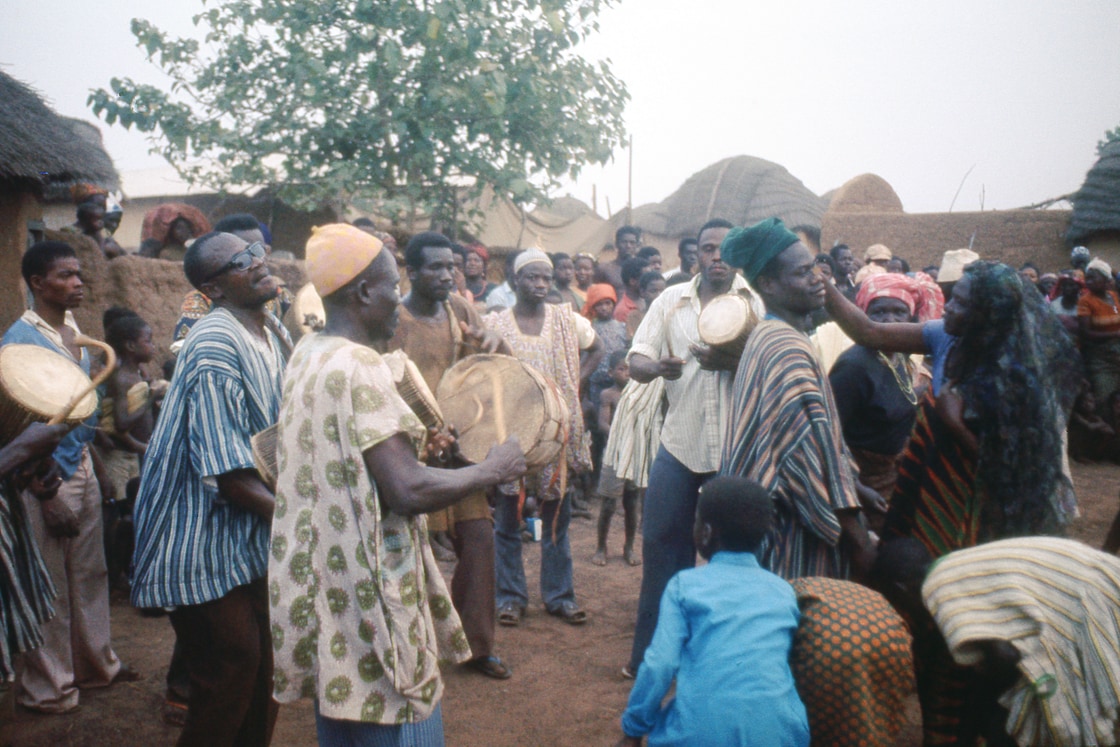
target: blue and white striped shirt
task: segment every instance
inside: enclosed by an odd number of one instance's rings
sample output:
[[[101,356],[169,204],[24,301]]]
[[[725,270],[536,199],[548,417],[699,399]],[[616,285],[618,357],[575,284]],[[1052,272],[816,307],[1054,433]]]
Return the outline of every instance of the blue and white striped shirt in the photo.
[[[272,331],[267,331],[272,346],[268,355],[231,313],[219,307],[197,323],[186,338],[162,411],[149,444],[144,471],[134,512],[136,539],[132,573],[132,603],[138,607],[192,605],[218,599],[236,587],[266,575],[270,528],[264,517],[234,506],[219,495],[214,478],[231,471],[254,467],[250,438],[278,420],[284,362],[281,344]]]

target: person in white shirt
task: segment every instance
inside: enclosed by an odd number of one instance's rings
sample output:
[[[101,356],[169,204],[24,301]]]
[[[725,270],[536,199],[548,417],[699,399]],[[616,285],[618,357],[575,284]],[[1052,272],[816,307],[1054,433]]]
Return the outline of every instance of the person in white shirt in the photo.
[[[700,487],[718,471],[721,446],[737,358],[700,344],[697,322],[703,306],[721,294],[746,291],[747,283],[721,259],[720,244],[733,224],[716,218],[703,225],[698,235],[699,274],[688,283],[669,287],[652,303],[635,335],[629,358],[632,379],[645,383],[663,376],[669,406],[664,421],[660,447],[652,466],[644,507],[642,535],[643,573],[631,659],[622,672],[629,678],[636,672],[657,625],[660,598],[670,578],[678,571],[695,566],[696,552],[690,529]]]

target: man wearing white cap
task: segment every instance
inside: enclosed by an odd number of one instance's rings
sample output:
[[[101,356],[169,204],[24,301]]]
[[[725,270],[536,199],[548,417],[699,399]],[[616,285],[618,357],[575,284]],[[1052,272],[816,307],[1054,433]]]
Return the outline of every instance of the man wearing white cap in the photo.
[[[572,421],[566,452],[570,476],[587,470],[591,467],[589,439],[581,423],[580,388],[602,359],[602,347],[588,321],[565,304],[555,305],[545,302],[554,280],[551,259],[540,249],[529,249],[518,255],[513,268],[517,301],[514,307],[485,316],[486,325],[504,338],[515,356],[554,381],[560,390]],[[572,508],[562,491],[562,465],[552,464],[533,477],[530,492],[541,501],[542,539],[540,580],[543,600],[548,612],[571,624],[583,624],[588,616],[576,603],[568,531]],[[521,553],[517,492],[499,491],[495,511],[495,542],[497,550],[497,599],[499,624],[518,626],[527,606],[528,596]],[[588,353],[581,364],[579,351]]]
[[[268,745],[278,708],[271,698],[273,669],[266,580],[270,522],[275,507],[274,495],[255,470],[250,438],[276,422],[289,338],[265,307],[279,293],[279,285],[264,263],[266,251],[261,243],[250,244],[233,234],[213,232],[197,239],[184,256],[184,271],[193,286],[212,300],[214,309],[193,327],[179,355],[177,367],[149,445],[149,454],[158,455],[146,465],[135,507],[136,544],[133,560],[132,603],[139,608],[176,607],[170,615],[190,678],[190,695],[185,726],[178,745]]]
[[[448,439],[428,432],[396,390],[391,371],[379,352],[393,335],[400,311],[399,276],[394,258],[377,238],[344,223],[315,228],[306,250],[308,277],[323,301],[327,320],[322,332],[301,338],[289,365],[279,419],[276,509],[272,525],[269,571],[275,664],[275,698],[282,703],[314,697],[318,740],[321,745],[379,744],[438,745],[444,744],[440,703],[443,688],[437,660],[467,661],[472,651],[429,545],[425,514],[461,501],[463,495],[521,477],[526,467],[516,438],[495,446],[481,463],[456,469],[433,469],[416,460],[442,455]]]

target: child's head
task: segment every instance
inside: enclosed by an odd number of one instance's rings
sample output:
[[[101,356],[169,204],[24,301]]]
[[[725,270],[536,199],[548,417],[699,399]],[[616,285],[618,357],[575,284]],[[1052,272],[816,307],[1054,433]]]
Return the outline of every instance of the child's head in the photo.
[[[130,359],[140,363],[148,362],[154,358],[155,353],[150,326],[138,315],[132,314],[118,316],[106,329],[106,341],[114,350],[120,359]]]
[[[608,360],[608,372],[615,384],[619,389],[623,388],[630,380],[630,374],[627,356],[628,350],[617,350],[612,352]]]
[[[1080,414],[1085,415],[1093,414],[1096,410],[1096,402],[1095,397],[1090,387],[1083,388],[1075,401],[1073,410]]]
[[[647,308],[660,294],[666,288],[666,283],[664,278],[659,271],[649,270],[639,278],[640,296],[646,302]]]
[[[615,301],[609,298],[605,298],[594,305],[593,310],[595,317],[598,321],[608,321],[612,319],[615,306]]]
[[[693,532],[695,543],[702,557],[709,560],[718,550],[738,552],[755,552],[771,528],[773,520],[773,504],[769,493],[759,484],[746,478],[734,476],[720,476],[709,481],[700,489]]]
[[[126,307],[117,305],[112,305],[103,312],[102,319],[102,328],[107,332],[114,322],[121,318],[128,317],[139,316],[136,312]]]

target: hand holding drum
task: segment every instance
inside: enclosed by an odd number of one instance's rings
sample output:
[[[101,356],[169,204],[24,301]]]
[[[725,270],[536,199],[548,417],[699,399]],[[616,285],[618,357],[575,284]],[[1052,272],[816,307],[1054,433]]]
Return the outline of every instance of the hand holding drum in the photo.
[[[701,340],[707,347],[691,346],[690,350],[696,355],[703,368],[711,370],[735,370],[749,337],[759,320],[747,297],[737,293],[728,293],[715,298],[705,306],[698,319],[698,330]]]
[[[511,482],[524,476],[528,470],[526,459],[516,435],[510,437],[505,441],[492,447],[489,451],[486,458],[482,464],[495,469],[495,479],[498,484]]]

